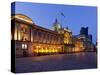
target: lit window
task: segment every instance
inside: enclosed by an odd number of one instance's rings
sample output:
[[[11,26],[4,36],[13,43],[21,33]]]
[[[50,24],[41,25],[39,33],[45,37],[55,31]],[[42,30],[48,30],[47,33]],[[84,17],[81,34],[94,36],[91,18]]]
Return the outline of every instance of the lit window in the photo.
[[[22,49],[27,49],[27,44],[22,44]]]
[[[24,45],[25,49],[27,49],[27,44]]]
[[[22,44],[22,49],[24,49],[24,44]]]

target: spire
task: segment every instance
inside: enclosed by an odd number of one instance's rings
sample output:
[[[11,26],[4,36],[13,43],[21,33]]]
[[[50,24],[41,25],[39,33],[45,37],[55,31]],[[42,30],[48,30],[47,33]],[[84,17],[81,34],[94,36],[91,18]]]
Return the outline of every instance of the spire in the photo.
[[[58,19],[56,17],[54,24],[54,25],[59,24]]]
[[[56,22],[58,22],[57,17],[55,21]]]

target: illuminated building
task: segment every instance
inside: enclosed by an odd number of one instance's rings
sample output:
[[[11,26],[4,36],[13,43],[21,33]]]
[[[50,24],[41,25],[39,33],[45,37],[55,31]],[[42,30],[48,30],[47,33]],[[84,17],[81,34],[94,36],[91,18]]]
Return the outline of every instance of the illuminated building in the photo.
[[[12,16],[12,24],[11,22],[12,26],[12,41],[15,41],[15,44],[16,56],[26,56],[37,55],[52,54],[56,54],[63,53],[64,51],[63,41],[63,37],[62,34],[58,34],[57,32],[41,27],[33,23],[33,21],[28,17],[24,15],[20,14],[15,14],[17,15]]]
[[[75,52],[80,51],[78,52],[83,51],[94,51],[94,45],[92,41],[92,35],[90,34],[88,34],[88,27],[84,28],[86,27],[82,27],[80,31],[80,35],[74,36],[75,48]]]
[[[16,50],[15,51],[16,56],[25,56],[42,55],[56,54],[65,53],[78,52],[85,51],[93,51],[94,47],[93,43],[92,42],[92,35],[89,35],[88,32],[88,28],[82,28],[80,32],[80,35],[74,36],[73,37],[72,32],[68,27],[66,28],[62,28],[61,24],[59,23],[57,19],[55,21],[53,25],[53,30],[47,29],[37,25],[28,17],[22,14],[15,14],[17,15],[12,15],[11,20],[11,33],[12,41],[14,41],[14,43],[12,45],[16,48],[12,48]]]
[[[84,50],[85,51],[93,51],[94,49],[94,45],[92,41],[92,35],[90,34],[88,34],[88,27],[82,27],[80,31],[80,35],[79,38],[81,38],[83,42]]]
[[[58,33],[63,35],[63,37],[64,41],[63,39],[64,45],[64,52],[67,53],[65,52],[69,53],[67,52],[73,52],[74,50],[74,46],[73,39],[72,32],[69,28],[68,30],[68,27],[64,28],[63,29],[60,23],[59,23],[57,19],[56,19],[53,26],[54,31],[58,32]]]
[[[75,45],[74,52],[79,52],[84,51],[84,46],[82,38],[77,37],[79,36],[74,36],[74,43]]]

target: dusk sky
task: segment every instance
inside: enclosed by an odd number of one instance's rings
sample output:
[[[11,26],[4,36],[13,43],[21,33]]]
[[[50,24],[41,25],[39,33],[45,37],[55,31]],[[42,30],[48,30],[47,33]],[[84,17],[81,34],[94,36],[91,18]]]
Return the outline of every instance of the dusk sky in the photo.
[[[42,4],[36,3],[20,2],[16,2],[15,11],[16,14],[23,14],[29,17],[33,20],[33,22],[40,26],[50,29],[52,29],[53,24],[56,18],[57,18],[59,22],[62,26],[63,27],[67,27],[71,30],[72,30],[73,35],[78,35],[80,32],[81,27],[87,27],[88,25],[89,30],[88,28],[89,34],[92,34],[93,38],[93,42],[95,43],[97,39],[97,8],[95,7],[84,6],[68,5],[63,5],[59,4],[61,5],[55,4],[57,5],[53,4]],[[64,15],[63,17],[61,14],[62,12]],[[13,14],[13,11],[12,12]]]

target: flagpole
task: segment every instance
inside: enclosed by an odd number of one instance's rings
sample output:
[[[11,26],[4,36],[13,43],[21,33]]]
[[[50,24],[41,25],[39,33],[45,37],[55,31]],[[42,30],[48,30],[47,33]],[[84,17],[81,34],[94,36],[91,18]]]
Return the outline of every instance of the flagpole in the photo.
[[[58,11],[56,19],[57,17],[58,21],[60,21],[61,29],[62,27],[62,19],[60,14],[59,13]]]
[[[62,12],[61,11],[61,15],[64,20],[63,20],[66,25],[67,20],[66,22],[66,17],[64,13]],[[67,26],[68,28],[68,25]]]

